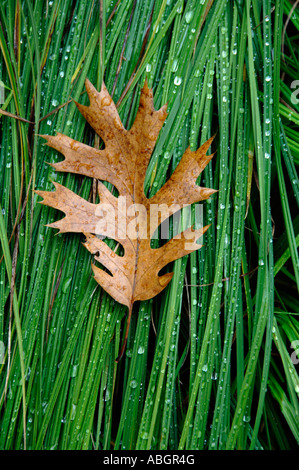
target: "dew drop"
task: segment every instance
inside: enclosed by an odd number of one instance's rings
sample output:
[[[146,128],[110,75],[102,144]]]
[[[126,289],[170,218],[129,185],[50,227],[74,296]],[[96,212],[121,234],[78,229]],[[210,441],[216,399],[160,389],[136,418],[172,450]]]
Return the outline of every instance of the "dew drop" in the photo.
[[[177,75],[174,79],[174,83],[177,87],[178,86],[182,83],[182,78],[178,76]]]
[[[190,11],[186,13],[185,20],[188,25],[191,21],[193,17],[193,11]]]
[[[123,127],[121,122],[120,119],[116,118],[115,118],[113,122],[114,122],[114,124],[115,128],[119,130],[123,128],[121,127]],[[107,103],[107,104],[103,104],[103,102],[105,100],[102,100],[102,105],[104,106],[108,106],[108,103],[109,102],[104,102]],[[111,102],[110,100],[109,105]]]
[[[132,381],[131,379],[130,386],[131,388],[135,389],[137,387],[138,383],[134,378]]]
[[[78,364],[74,364],[72,367],[71,376],[72,378],[76,377],[78,368]]]
[[[171,70],[172,72],[176,72],[178,68],[178,60],[176,59],[174,59],[172,65]]]
[[[101,104],[103,107],[108,106],[111,104],[112,98],[110,96],[106,96],[101,100]],[[116,118],[115,121],[117,120]]]

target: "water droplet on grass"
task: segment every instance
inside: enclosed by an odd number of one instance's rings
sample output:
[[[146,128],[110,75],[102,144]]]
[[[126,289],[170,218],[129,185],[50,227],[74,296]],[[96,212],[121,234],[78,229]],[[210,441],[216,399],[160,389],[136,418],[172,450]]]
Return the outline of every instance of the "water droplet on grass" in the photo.
[[[185,20],[188,25],[191,21],[193,16],[193,11],[190,11],[186,13]]]
[[[130,387],[134,389],[138,386],[138,382],[134,379],[132,381],[131,379],[130,386]]]
[[[182,82],[182,78],[178,76],[176,76],[174,80],[174,84],[177,86],[179,86]]]
[[[178,60],[176,59],[174,59],[173,62],[171,69],[172,72],[176,72],[178,67]]]

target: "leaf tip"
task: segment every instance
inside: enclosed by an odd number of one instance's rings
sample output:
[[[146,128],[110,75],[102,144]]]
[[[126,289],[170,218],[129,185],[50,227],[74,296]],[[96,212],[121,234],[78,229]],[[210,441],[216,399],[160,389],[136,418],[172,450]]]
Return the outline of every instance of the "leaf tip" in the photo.
[[[36,134],[37,136],[42,138],[46,140],[47,142],[43,142],[44,145],[48,145],[48,142],[50,138],[51,138],[51,136],[42,134]]]
[[[174,274],[172,271],[171,273],[167,273],[162,276],[159,276],[158,278],[160,286],[164,288],[168,285],[172,278]]]

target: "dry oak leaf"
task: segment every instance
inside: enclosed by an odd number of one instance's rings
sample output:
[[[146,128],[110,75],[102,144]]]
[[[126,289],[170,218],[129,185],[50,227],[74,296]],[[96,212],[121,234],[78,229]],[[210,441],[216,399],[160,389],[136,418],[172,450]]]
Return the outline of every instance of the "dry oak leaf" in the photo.
[[[98,181],[99,204],[90,203],[58,183],[54,183],[56,192],[35,191],[44,198],[43,204],[63,211],[66,215],[62,220],[48,225],[62,232],[82,232],[86,237],[85,247],[94,255],[96,260],[106,267],[109,273],[92,264],[95,279],[114,299],[130,308],[127,326],[128,331],[133,302],[149,299],[160,293],[171,280],[173,273],[169,273],[159,276],[159,271],[169,263],[202,247],[196,242],[209,227],[194,231],[191,227],[173,238],[160,248],[151,249],[151,239],[158,226],[167,218],[186,205],[208,199],[215,190],[196,186],[196,180],[213,156],[206,153],[213,139],[212,137],[196,151],[186,150],[172,175],[162,188],[152,198],[147,198],[144,192],[144,183],[146,171],[160,131],[167,116],[167,105],[156,111],[153,104],[153,94],[146,81],[141,91],[140,103],[134,123],[129,131],[124,128],[115,105],[104,84],[99,93],[87,79],[85,84],[91,105],[86,106],[76,103],[80,112],[104,142],[105,146],[103,150],[96,149],[61,134],[54,136],[43,136],[47,141],[47,145],[64,154],[65,160],[51,165],[58,171],[75,173],[111,183],[118,189],[119,196],[115,197],[102,182]],[[118,255],[103,241],[104,237],[113,238],[123,246],[124,256]]]

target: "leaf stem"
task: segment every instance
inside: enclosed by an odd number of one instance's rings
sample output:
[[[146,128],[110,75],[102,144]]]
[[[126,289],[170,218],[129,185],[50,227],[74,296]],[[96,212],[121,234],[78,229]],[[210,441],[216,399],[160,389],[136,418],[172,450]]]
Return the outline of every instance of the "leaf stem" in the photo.
[[[119,354],[116,360],[117,363],[122,359],[124,352],[126,348],[127,340],[130,326],[132,313],[133,307],[133,301],[132,301],[129,307],[128,317],[127,322],[124,340]]]

